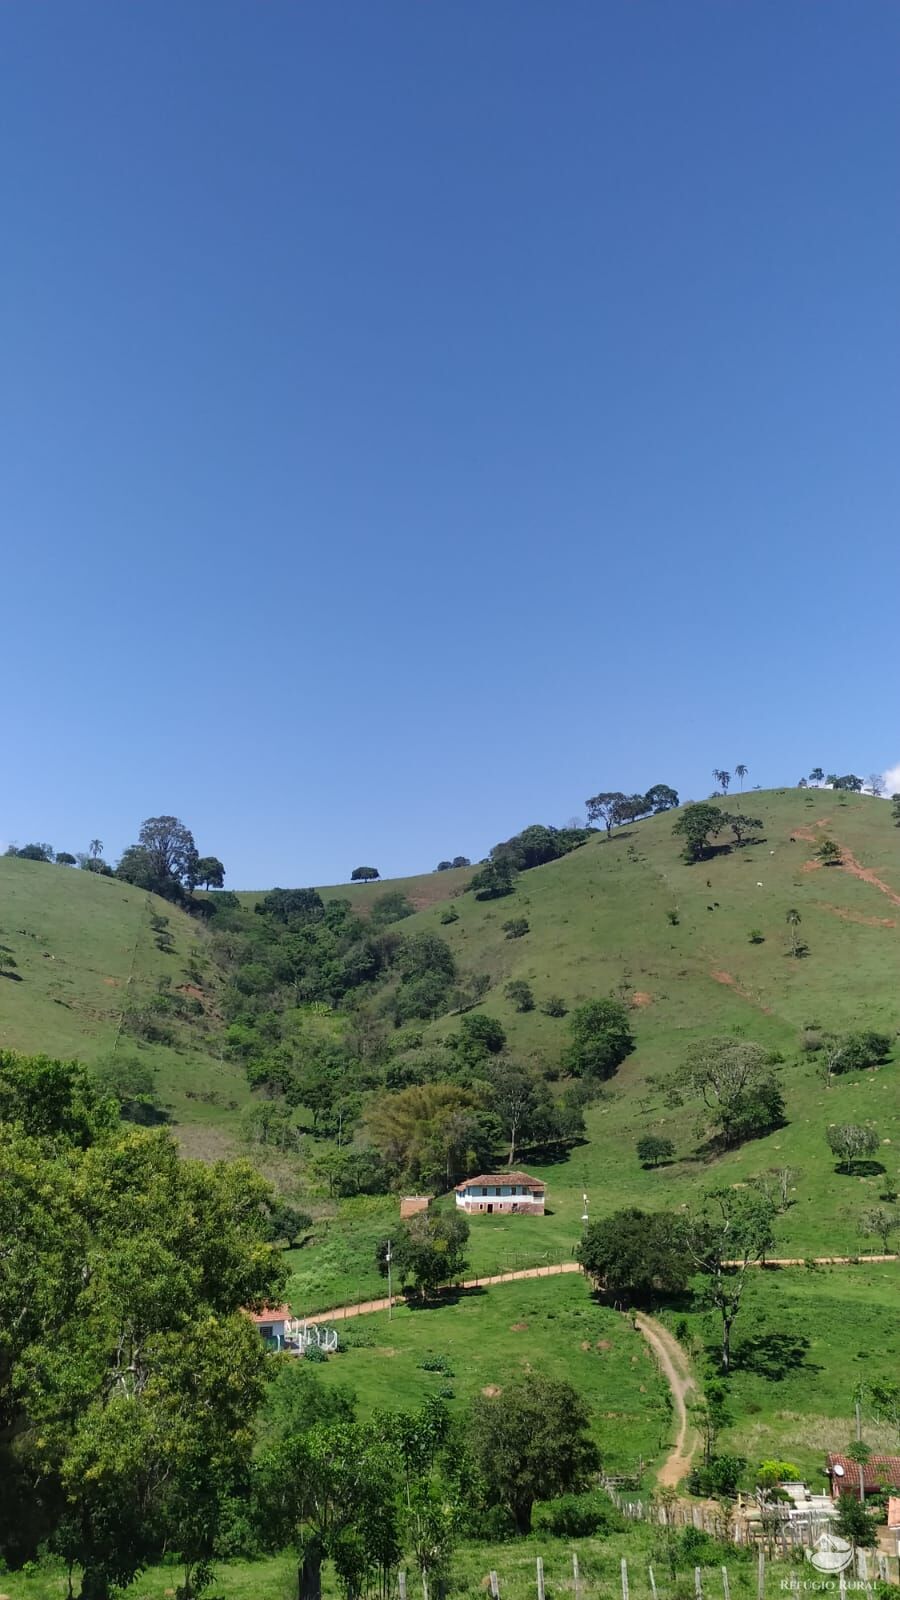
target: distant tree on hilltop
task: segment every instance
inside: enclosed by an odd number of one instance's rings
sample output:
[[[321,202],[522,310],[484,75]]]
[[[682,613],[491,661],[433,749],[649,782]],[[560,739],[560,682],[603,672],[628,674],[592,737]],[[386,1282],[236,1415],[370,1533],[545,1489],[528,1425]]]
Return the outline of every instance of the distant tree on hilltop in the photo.
[[[76,865],[76,857],[68,851],[62,851],[56,853],[56,863],[71,866]]]
[[[213,889],[222,889],[224,885],[225,867],[217,857],[207,856],[197,858],[194,868],[197,883],[203,886],[206,890]]]
[[[725,769],[713,769],[713,776],[714,780],[720,787],[723,794],[727,794],[728,789],[731,781],[731,773]]]
[[[819,787],[824,781],[825,774],[822,766],[817,766],[809,773],[809,782]]]
[[[380,873],[378,869],[370,866],[361,866],[354,869],[351,874],[351,882],[369,882],[379,879]]]
[[[735,776],[737,776],[740,781],[740,788],[742,793],[743,787],[743,782],[748,773],[748,767],[743,763],[738,763],[735,767]]]
[[[684,838],[683,857],[689,864],[704,859],[710,852],[710,838],[718,835],[729,822],[728,814],[710,802],[699,802],[687,805],[678,821],[673,825],[673,834]]]

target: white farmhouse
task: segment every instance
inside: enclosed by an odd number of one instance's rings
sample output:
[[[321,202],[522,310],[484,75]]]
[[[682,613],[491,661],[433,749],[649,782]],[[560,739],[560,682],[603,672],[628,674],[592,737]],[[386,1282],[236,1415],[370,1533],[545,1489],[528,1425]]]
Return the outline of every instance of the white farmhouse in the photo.
[[[501,1174],[489,1174],[474,1176],[457,1185],[455,1191],[456,1207],[468,1213],[494,1213],[536,1215],[543,1215],[545,1203],[545,1184],[522,1172],[508,1172]]]

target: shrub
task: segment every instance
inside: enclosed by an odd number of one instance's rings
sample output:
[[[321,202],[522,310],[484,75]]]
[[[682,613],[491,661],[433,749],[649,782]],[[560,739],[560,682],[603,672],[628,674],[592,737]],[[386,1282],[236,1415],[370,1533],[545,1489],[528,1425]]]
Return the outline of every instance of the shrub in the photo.
[[[450,1378],[455,1375],[448,1358],[442,1355],[425,1356],[418,1364],[420,1370],[438,1373]]]
[[[451,906],[444,909],[440,917],[440,923],[443,925],[448,925],[453,923],[459,919],[459,914],[455,907]]]
[[[564,1000],[558,996],[550,996],[539,1006],[542,1013],[550,1017],[560,1018],[566,1015],[568,1009]]]
[[[815,1053],[822,1048],[824,1040],[821,1030],[816,1027],[808,1027],[803,1030],[800,1039],[800,1050],[805,1053]]]
[[[533,1528],[553,1536],[573,1538],[589,1537],[598,1533],[609,1533],[623,1531],[626,1525],[623,1516],[605,1494],[593,1492],[567,1494],[538,1504],[534,1509]]]
[[[678,909],[671,908],[666,911],[666,917],[669,924],[673,926],[678,926],[680,919]]]
[[[747,1465],[745,1458],[726,1454],[712,1456],[709,1462],[699,1464],[692,1469],[688,1479],[688,1486],[692,1494],[734,1497],[737,1493],[739,1480]],[[694,1532],[699,1530],[684,1530]]]
[[[504,992],[506,996],[515,1006],[518,1012],[528,1012],[534,1009],[534,1000],[533,993],[529,984],[522,980],[512,980],[506,984]]]
[[[327,1360],[326,1352],[319,1345],[309,1345],[304,1352],[303,1359],[308,1362],[321,1363]]]
[[[748,942],[754,945],[758,945],[764,942],[764,936],[761,930],[754,928],[748,932]]]
[[[506,934],[507,939],[514,939],[522,937],[530,931],[530,926],[527,918],[523,917],[510,919],[502,924],[503,930]]]

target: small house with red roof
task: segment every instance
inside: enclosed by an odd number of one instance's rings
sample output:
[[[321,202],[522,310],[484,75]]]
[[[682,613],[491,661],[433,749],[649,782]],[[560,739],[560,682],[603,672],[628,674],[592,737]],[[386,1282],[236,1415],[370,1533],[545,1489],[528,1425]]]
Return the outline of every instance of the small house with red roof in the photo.
[[[484,1213],[543,1215],[545,1206],[545,1184],[522,1172],[508,1172],[500,1174],[483,1174],[472,1177],[457,1185],[455,1191],[456,1208],[469,1214]]]
[[[277,1349],[283,1348],[285,1339],[293,1320],[293,1313],[288,1305],[283,1304],[278,1306],[264,1308],[259,1312],[248,1312],[247,1314],[255,1325],[265,1342]]]
[[[862,1484],[866,1495],[900,1490],[900,1456],[872,1454],[862,1467],[850,1457],[842,1454],[828,1454],[826,1461],[826,1472],[830,1480],[832,1498],[837,1499],[843,1493],[849,1493],[860,1499],[860,1473],[862,1470]]]

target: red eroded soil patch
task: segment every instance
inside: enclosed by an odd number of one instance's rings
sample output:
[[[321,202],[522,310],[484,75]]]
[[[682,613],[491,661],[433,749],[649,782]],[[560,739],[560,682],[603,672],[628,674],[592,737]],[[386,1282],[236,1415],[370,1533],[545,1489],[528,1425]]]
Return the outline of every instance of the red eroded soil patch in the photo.
[[[733,975],[722,969],[714,969],[709,973],[713,980],[732,989],[749,1003],[754,1005],[768,1015],[772,1008],[762,1004],[749,993]]]
[[[814,859],[803,863],[801,870],[805,873],[809,873],[818,870],[822,867],[823,863]]]
[[[637,991],[632,996],[631,1003],[632,1009],[639,1009],[648,1006],[652,1003],[652,995],[646,992],[641,991]]]
[[[197,1000],[202,1002],[204,998],[204,993],[198,986],[191,984],[184,984],[176,986],[179,991]]]
[[[121,985],[121,980],[118,978],[109,976],[102,979],[102,982],[107,986],[117,987]]]
[[[851,852],[842,845],[841,850],[843,870],[876,888],[890,899],[893,904],[900,906],[900,894],[893,890],[870,869],[864,867]]]
[[[896,918],[880,918],[863,914],[846,908],[840,908],[820,901],[821,908],[837,916],[843,920],[860,925],[879,927],[896,927]]]

